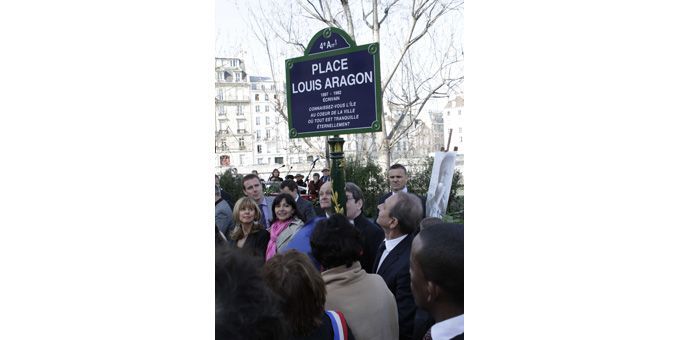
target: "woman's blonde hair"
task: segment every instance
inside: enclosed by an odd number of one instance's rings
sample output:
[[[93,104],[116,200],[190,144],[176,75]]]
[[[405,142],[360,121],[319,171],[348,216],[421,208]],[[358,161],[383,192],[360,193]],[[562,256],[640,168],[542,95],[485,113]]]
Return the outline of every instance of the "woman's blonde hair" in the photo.
[[[241,197],[236,203],[233,210],[233,215],[234,227],[229,237],[233,240],[239,240],[245,236],[241,223],[240,218],[240,211],[249,208],[254,210],[254,216],[253,225],[251,229],[251,233],[259,230],[264,229],[260,222],[261,215],[262,213],[259,208],[256,202],[252,199],[248,197]]]

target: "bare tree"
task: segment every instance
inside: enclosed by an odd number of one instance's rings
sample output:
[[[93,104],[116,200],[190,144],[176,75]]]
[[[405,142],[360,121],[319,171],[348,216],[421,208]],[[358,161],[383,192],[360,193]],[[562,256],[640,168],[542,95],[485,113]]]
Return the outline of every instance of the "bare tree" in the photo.
[[[273,80],[282,79],[284,74],[284,59],[301,55],[313,34],[325,27],[337,27],[343,29],[359,44],[374,42],[381,42],[381,58],[383,107],[382,118],[384,126],[383,131],[372,136],[373,144],[369,147],[369,151],[377,152],[379,162],[384,166],[391,164],[391,149],[414,126],[430,99],[450,95],[463,81],[462,69],[463,53],[453,28],[456,14],[462,14],[464,0],[363,0],[351,3],[347,0],[332,2],[328,0],[296,0],[283,5],[276,2],[259,3],[256,11],[251,9],[250,21],[254,37],[266,48]],[[287,119],[285,102],[280,98],[274,105],[281,116]],[[316,151],[318,146],[314,147],[311,141],[305,138],[305,143]],[[353,13],[362,11],[357,22]],[[387,121],[395,123],[388,126]],[[366,25],[355,25],[362,22]]]

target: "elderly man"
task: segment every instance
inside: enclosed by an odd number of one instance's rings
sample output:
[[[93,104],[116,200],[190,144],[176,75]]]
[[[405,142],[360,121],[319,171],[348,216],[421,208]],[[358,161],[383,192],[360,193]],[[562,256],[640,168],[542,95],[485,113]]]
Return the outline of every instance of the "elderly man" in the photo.
[[[316,214],[319,216],[325,216],[327,217],[336,212],[332,205],[332,194],[333,190],[331,180],[322,184],[318,192],[319,198],[319,205],[316,209]]]
[[[387,193],[381,196],[378,201],[378,214],[379,216],[380,204],[385,202],[387,198],[391,196],[397,192],[402,192],[406,193],[409,192],[407,186],[409,178],[406,169],[402,164],[396,163],[389,168],[388,173],[388,180],[390,187],[390,192]],[[419,196],[422,206],[422,217],[425,217],[425,210],[426,204],[425,197]]]
[[[385,240],[378,250],[374,265],[374,271],[384,279],[389,289],[395,296],[398,308],[399,320],[399,339],[412,339],[414,328],[414,320],[416,312],[416,307],[410,287],[409,264],[409,259],[413,237],[412,233],[419,224],[422,218],[422,206],[419,196],[398,191],[386,199],[384,203],[379,205],[378,223],[385,233]]]
[[[308,222],[312,220],[316,215],[312,203],[300,197],[297,184],[292,180],[285,180],[280,184],[280,189],[281,193],[286,193],[291,195],[294,199],[298,210],[303,217],[303,222]]]
[[[413,240],[410,258],[410,268],[411,286],[415,301],[418,306],[432,315],[436,323],[428,331],[422,339],[447,339],[462,340],[464,331],[464,258],[463,225],[446,223],[442,223],[429,226],[423,229]]]
[[[350,221],[359,231],[362,237],[362,245],[363,251],[360,259],[361,267],[368,273],[373,273],[373,265],[376,255],[377,250],[385,235],[381,228],[376,225],[363,215],[362,210],[364,202],[364,198],[362,190],[355,184],[351,182],[345,183],[346,199],[346,216]]]
[[[272,220],[272,210],[273,198],[264,195],[262,186],[259,177],[254,174],[249,174],[244,177],[242,181],[243,193],[257,203],[262,213],[260,222],[268,229]]]

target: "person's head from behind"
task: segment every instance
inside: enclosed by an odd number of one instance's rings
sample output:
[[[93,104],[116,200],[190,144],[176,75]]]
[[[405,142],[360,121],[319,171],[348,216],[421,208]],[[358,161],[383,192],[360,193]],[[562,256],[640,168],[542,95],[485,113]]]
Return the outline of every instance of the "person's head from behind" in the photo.
[[[242,181],[243,193],[257,202],[260,203],[263,197],[263,189],[260,180],[258,176],[254,174],[249,174],[244,177]]]
[[[280,183],[280,191],[281,193],[285,193],[290,195],[295,198],[298,194],[298,189],[297,182],[296,184],[293,180],[287,179]]]
[[[442,223],[426,226],[413,240],[410,258],[410,267],[411,287],[416,304],[421,308],[425,309],[437,319],[444,319],[463,314],[464,286],[464,242],[463,224]]]
[[[300,253],[295,249],[273,257],[265,263],[263,270],[263,276],[266,283],[282,300],[281,309],[293,335],[298,336],[309,335],[311,331],[321,325],[326,296],[325,283],[307,255]]]
[[[346,197],[346,207],[347,215],[348,219],[353,220],[358,217],[362,213],[363,201],[363,193],[361,189],[355,184],[351,182],[347,182],[345,185]]]
[[[275,220],[282,221],[286,221],[294,217],[299,217],[298,210],[294,198],[288,194],[282,193],[277,195],[273,202],[272,211],[275,217]]]
[[[388,178],[390,189],[394,192],[401,191],[406,186],[408,181],[408,177],[406,169],[403,165],[397,163],[391,166],[388,171]]]
[[[284,320],[284,316],[280,309],[280,298],[269,289],[262,278],[259,271],[260,265],[255,258],[227,247],[220,247],[216,249],[215,274],[215,306],[216,310],[215,319],[215,340],[228,339],[244,340],[259,339],[263,340],[274,339],[287,339],[288,330]]]
[[[442,219],[441,218],[429,216],[424,218],[420,221],[419,226],[417,229],[419,231],[429,226],[441,223],[444,223]]]
[[[412,233],[419,224],[422,218],[422,203],[419,197],[413,194],[399,191],[387,198],[384,203],[378,205],[379,213],[376,221],[386,232],[389,231],[396,236]]]
[[[318,260],[325,270],[340,266],[350,267],[354,262],[359,260],[362,251],[361,238],[359,231],[354,227],[344,215],[340,214],[334,214],[330,218],[318,221],[314,230],[310,238],[310,244],[314,258]]]
[[[321,185],[321,186],[319,190],[319,205],[321,209],[327,210],[331,209],[332,205],[332,196],[333,190],[331,181],[328,181]]]

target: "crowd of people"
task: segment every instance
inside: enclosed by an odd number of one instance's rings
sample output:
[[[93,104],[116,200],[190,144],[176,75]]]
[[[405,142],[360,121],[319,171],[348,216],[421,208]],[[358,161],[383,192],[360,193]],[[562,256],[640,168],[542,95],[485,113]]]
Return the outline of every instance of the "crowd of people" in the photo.
[[[274,197],[264,195],[262,182],[257,174],[247,174],[242,180],[243,196],[232,207],[216,188],[216,339],[463,339],[463,225],[443,222],[440,218],[424,217],[425,198],[408,192],[408,178],[405,166],[396,163],[388,169],[389,192],[379,198],[377,219],[373,221],[363,215],[364,196],[360,187],[350,181],[345,184],[346,214],[336,214],[332,202],[333,189],[328,169],[324,169],[322,177],[316,173],[306,184],[307,191],[318,196],[319,207],[315,208],[299,194],[300,186],[295,177],[281,180],[280,193]],[[275,169],[271,178],[280,178]],[[224,222],[224,215],[230,213],[229,221]]]

